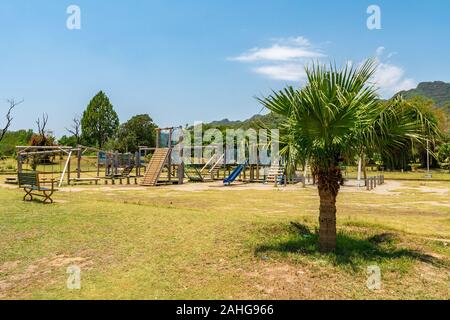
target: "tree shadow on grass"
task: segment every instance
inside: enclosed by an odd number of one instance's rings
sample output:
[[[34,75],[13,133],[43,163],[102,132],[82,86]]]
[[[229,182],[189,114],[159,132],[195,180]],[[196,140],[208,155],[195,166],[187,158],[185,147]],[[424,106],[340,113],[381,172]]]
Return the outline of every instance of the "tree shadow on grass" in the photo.
[[[367,237],[359,235],[350,235],[339,231],[337,237],[337,247],[335,252],[331,253],[322,253],[319,248],[319,237],[317,233],[312,233],[307,226],[296,223],[292,223],[293,228],[290,228],[288,236],[280,240],[275,239],[269,243],[258,245],[255,250],[255,255],[260,255],[266,253],[297,254],[309,256],[320,256],[328,258],[335,265],[349,266],[356,270],[358,266],[370,262],[382,262],[404,258],[420,261],[440,267],[446,266],[444,262],[437,258],[419,251],[405,248],[398,248],[395,244],[397,236],[392,233],[382,233]]]

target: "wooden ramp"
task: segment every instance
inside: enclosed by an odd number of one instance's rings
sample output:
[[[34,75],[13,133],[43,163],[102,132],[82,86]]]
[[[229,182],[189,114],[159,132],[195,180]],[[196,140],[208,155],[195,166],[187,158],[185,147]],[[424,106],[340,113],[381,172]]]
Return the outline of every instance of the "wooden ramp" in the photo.
[[[146,186],[156,186],[158,182],[161,173],[170,155],[170,148],[160,148],[156,149],[148,165],[141,185]]]

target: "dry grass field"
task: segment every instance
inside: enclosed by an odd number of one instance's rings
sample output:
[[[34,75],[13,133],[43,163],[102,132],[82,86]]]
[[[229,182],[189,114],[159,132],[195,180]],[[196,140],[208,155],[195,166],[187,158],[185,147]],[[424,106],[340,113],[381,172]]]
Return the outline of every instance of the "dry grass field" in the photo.
[[[388,181],[372,192],[348,186],[343,188],[338,198],[338,250],[332,254],[322,254],[317,250],[318,196],[315,187],[289,186],[281,189],[259,184],[238,184],[227,188],[218,183],[149,188],[130,186],[81,186],[63,189],[55,194],[55,205],[43,205],[38,202],[22,202],[23,192],[14,186],[0,185],[0,299],[304,299],[450,299],[450,182]],[[367,268],[372,265],[380,266],[382,274],[382,289],[373,291],[367,288]],[[72,265],[81,267],[81,290],[67,290],[67,267]]]

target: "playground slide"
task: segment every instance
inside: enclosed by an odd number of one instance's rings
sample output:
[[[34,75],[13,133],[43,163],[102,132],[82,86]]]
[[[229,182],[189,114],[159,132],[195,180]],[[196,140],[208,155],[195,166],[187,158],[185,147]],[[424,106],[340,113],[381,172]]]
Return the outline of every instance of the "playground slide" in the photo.
[[[247,164],[247,162],[244,164],[242,164],[237,167],[230,175],[230,176],[225,179],[223,183],[226,185],[229,185],[236,180],[236,179],[241,173],[243,171]]]

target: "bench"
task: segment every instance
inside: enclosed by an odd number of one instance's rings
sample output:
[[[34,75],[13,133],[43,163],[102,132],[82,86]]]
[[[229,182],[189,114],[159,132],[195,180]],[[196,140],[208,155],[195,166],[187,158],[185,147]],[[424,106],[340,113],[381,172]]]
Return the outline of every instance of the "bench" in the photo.
[[[27,197],[29,197],[28,201],[33,201],[33,195],[36,196],[45,198],[42,203],[53,203],[51,197],[55,191],[57,191],[54,187],[54,179],[49,180],[51,184],[51,188],[41,186],[41,183],[39,179],[39,173],[35,172],[18,172],[18,178],[19,188],[23,188],[26,193],[24,197],[23,196],[23,201],[27,201]]]

